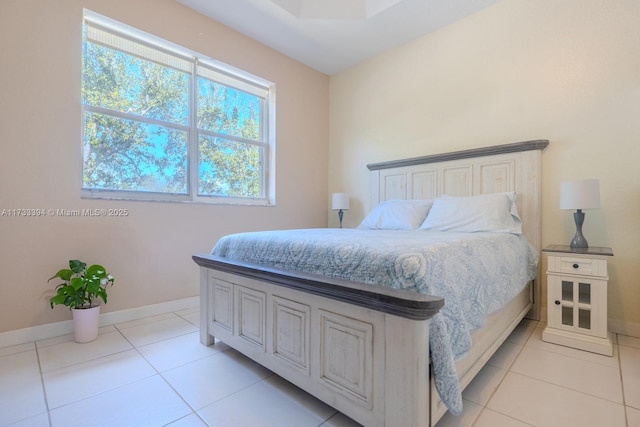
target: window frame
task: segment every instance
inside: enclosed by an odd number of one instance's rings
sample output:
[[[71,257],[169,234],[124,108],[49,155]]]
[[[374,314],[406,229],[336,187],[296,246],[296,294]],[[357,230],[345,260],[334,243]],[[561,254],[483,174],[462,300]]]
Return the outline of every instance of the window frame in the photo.
[[[223,204],[270,206],[275,204],[275,84],[265,79],[124,24],[84,8],[83,15],[83,32],[82,39],[83,47],[86,39],[84,26],[89,25],[144,45],[149,48],[181,58],[191,63],[189,77],[188,100],[189,108],[187,125],[168,125],[151,118],[131,115],[93,105],[85,105],[84,98],[80,98],[81,116],[81,198],[98,199]],[[87,112],[106,113],[110,116],[152,125],[158,125],[187,131],[187,194],[180,193],[84,188],[84,170],[85,116]],[[260,197],[218,196],[199,195],[199,140],[201,132],[206,136],[262,147],[260,181]],[[197,106],[198,77],[209,78],[197,72],[200,67],[220,78],[217,82],[237,90],[254,95],[261,99],[259,141],[247,140],[240,137],[198,129]],[[84,65],[80,79],[85,78]],[[84,48],[81,61],[84,64]]]

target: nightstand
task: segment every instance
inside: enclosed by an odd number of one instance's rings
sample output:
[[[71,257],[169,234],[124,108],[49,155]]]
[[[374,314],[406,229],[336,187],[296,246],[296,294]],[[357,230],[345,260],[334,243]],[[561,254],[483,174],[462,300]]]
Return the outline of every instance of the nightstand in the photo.
[[[543,332],[543,341],[567,346],[610,356],[613,355],[612,336],[607,329],[607,288],[608,284],[607,261],[614,255],[610,247],[591,247],[584,249],[573,249],[569,246],[559,245],[551,245],[542,250],[548,255],[547,278],[547,311],[548,323]]]

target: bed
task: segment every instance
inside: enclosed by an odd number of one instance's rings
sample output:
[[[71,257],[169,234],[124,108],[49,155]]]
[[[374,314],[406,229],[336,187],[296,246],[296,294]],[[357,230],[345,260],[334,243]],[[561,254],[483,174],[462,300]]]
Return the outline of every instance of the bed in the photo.
[[[242,236],[267,239],[247,244],[244,253],[235,251],[240,245],[223,237],[212,254],[194,255],[193,259],[200,267],[201,343],[212,345],[215,337],[366,426],[433,426],[448,409],[459,413],[459,393],[468,384],[524,316],[538,319],[540,292],[537,280],[529,280],[506,291],[490,294],[486,305],[493,307],[469,328],[468,346],[459,348],[453,360],[439,361],[450,329],[456,322],[442,323],[452,311],[464,311],[451,302],[456,297],[446,289],[433,287],[433,277],[413,281],[416,263],[404,263],[410,272],[389,286],[381,286],[384,273],[368,267],[372,265],[384,266],[378,255],[362,254],[352,266],[368,266],[357,275],[346,274],[345,270],[359,270],[339,264],[330,273],[316,268],[318,258],[345,260],[346,252],[357,252],[341,243],[333,254],[318,257],[305,243],[317,230],[291,230],[281,247],[294,247],[288,256],[290,262],[265,265],[264,258],[281,251],[269,233],[250,233]],[[509,248],[506,254],[528,247],[529,251],[521,264],[530,264],[529,279],[537,276],[537,259],[540,249],[540,175],[541,151],[549,144],[545,139],[367,165],[371,175],[371,207],[379,206],[392,201],[434,200],[447,202],[445,195],[457,200],[474,199],[512,193],[517,199],[517,215],[523,235],[491,233],[485,238],[473,232],[475,242],[446,242],[448,261],[455,253],[468,251],[478,260],[475,244]],[[324,230],[352,242],[366,241],[365,247],[375,247],[366,230]],[[399,230],[381,230],[388,243],[417,233]],[[434,229],[420,231],[441,243],[456,233]],[[439,269],[445,261],[439,260],[426,270]]]

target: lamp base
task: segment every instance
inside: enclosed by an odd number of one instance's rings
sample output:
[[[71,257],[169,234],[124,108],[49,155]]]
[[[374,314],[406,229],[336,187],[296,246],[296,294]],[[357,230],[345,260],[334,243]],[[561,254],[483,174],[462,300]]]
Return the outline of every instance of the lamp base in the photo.
[[[582,233],[582,227],[584,220],[585,215],[580,208],[574,214],[574,219],[576,226],[576,233],[571,242],[570,247],[574,249],[584,249],[588,248],[588,243],[586,239]]]

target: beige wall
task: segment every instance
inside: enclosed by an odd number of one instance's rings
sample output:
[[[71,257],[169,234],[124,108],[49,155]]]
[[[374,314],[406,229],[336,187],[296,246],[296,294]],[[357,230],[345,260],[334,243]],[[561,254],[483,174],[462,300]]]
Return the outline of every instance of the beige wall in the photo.
[[[356,226],[369,208],[367,163],[533,139],[550,139],[550,145],[543,153],[543,246],[554,243],[568,244],[575,230],[571,213],[558,209],[558,185],[563,179],[600,178],[602,209],[587,211],[584,232],[591,246],[612,246],[615,256],[610,262],[609,305],[610,328],[640,336],[640,127],[640,2],[635,0],[505,0],[455,24],[331,77],[329,191],[346,191],[352,195],[352,207],[344,218],[346,226]]]
[[[0,332],[69,319],[71,314],[63,307],[49,308],[47,297],[53,286],[46,281],[71,258],[102,263],[116,276],[116,284],[110,292],[106,312],[131,308],[198,295],[198,268],[190,259],[192,254],[207,252],[221,235],[233,232],[260,229],[327,226],[327,215],[329,78],[324,75],[287,58],[266,47],[200,15],[172,0],[1,0],[0,6],[0,209],[28,208],[61,209],[105,208],[127,208],[130,212],[127,218],[0,217]],[[277,87],[277,207],[222,206],[191,204],[87,200],[80,198],[81,173],[80,134],[80,76],[81,20],[84,7],[275,82]]]

